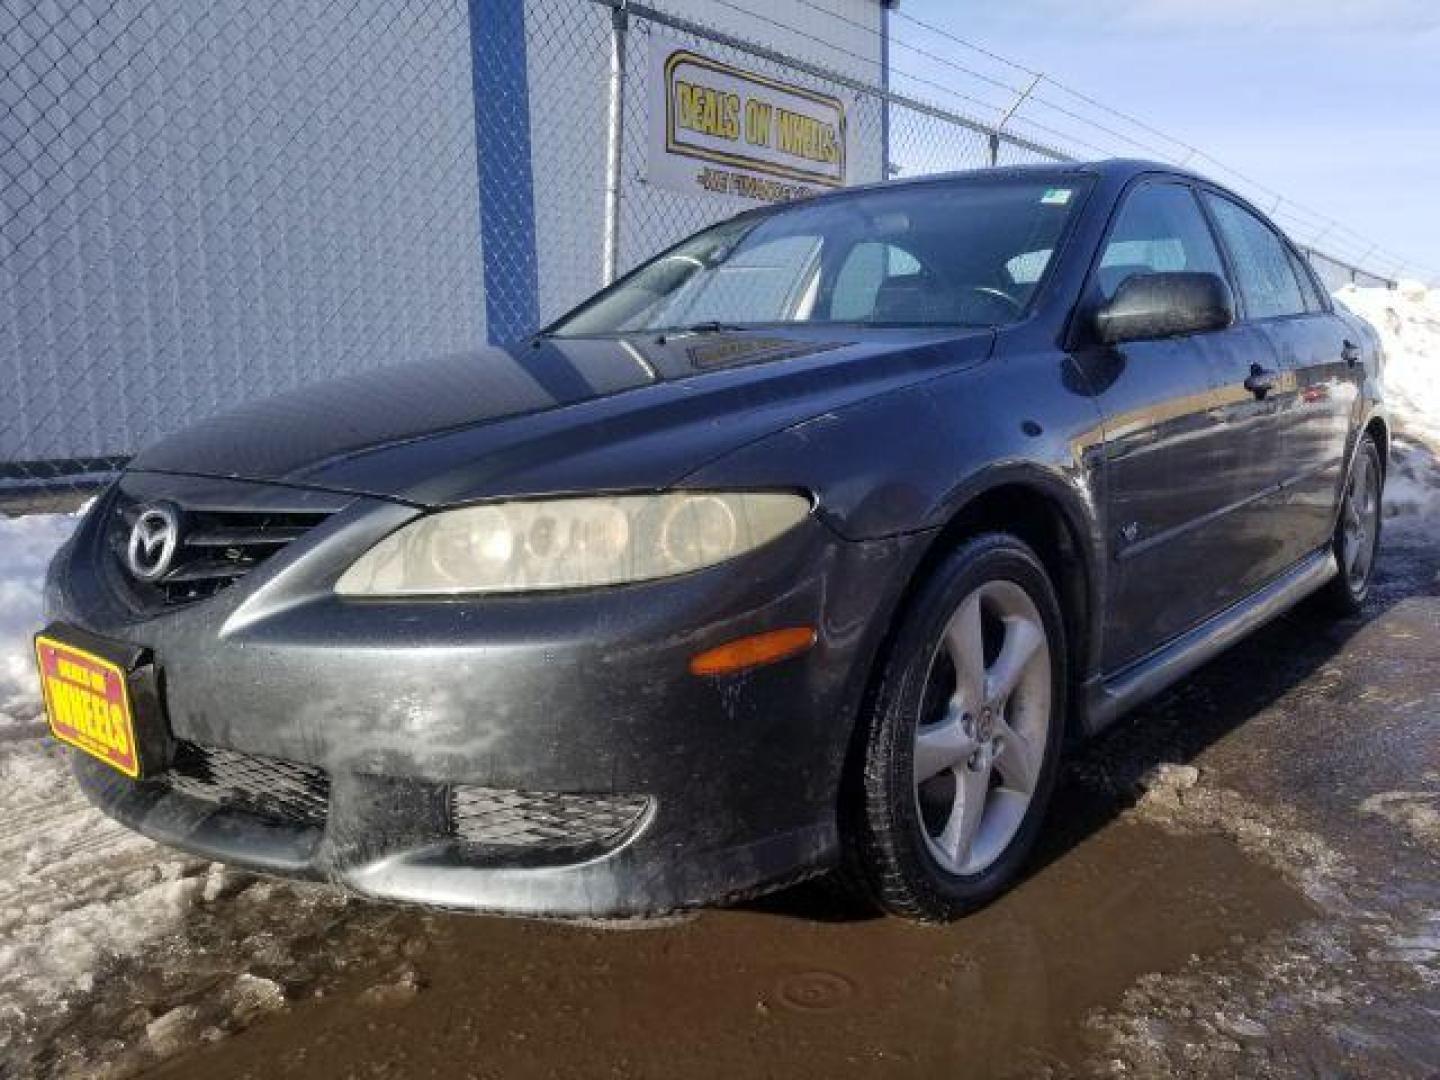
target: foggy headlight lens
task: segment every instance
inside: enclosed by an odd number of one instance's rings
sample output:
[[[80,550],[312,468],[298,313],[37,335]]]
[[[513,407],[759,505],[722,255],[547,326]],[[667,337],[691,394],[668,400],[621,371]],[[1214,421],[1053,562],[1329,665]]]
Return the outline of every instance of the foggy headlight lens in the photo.
[[[655,496],[616,496],[495,504],[446,511],[418,519],[382,540],[347,570],[336,584],[336,593],[349,596],[433,595],[574,589],[648,580],[687,572],[719,563],[765,544],[802,521],[811,510],[808,498],[785,492],[676,492]]]

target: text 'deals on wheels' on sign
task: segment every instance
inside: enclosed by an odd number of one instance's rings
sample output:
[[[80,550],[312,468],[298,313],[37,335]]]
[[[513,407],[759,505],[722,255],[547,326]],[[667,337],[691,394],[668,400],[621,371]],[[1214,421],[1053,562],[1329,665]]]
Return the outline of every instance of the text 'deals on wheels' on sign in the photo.
[[[839,97],[790,84],[706,57],[656,35],[651,42],[649,84],[651,93],[648,176],[650,183],[689,194],[712,192],[764,202],[788,201],[846,185],[849,154],[846,102]]]

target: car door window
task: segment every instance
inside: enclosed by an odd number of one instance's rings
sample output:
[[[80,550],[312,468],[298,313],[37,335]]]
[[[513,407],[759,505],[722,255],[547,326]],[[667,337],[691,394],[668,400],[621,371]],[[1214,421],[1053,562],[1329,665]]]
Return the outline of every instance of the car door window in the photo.
[[[1190,189],[1179,183],[1145,184],[1130,193],[1118,214],[1102,255],[1096,275],[1099,291],[1107,301],[1127,278],[1135,274],[1162,272],[1206,272],[1224,276],[1221,259],[1209,229]]]
[[[1249,318],[1259,319],[1301,314],[1306,311],[1306,304],[1287,246],[1271,228],[1249,211],[1228,199],[1207,192],[1206,197],[1222,239],[1230,254],[1238,286]]]
[[[1327,309],[1322,295],[1313,275],[1304,261],[1302,256],[1292,249],[1287,249],[1294,272],[1301,286],[1306,311],[1312,314],[1325,313]]]

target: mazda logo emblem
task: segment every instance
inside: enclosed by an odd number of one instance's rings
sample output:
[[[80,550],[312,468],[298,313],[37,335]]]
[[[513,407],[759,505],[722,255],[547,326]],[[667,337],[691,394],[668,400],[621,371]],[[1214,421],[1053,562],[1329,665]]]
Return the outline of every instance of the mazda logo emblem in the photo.
[[[132,525],[126,550],[126,563],[132,575],[141,581],[154,581],[166,574],[171,567],[180,539],[180,520],[177,510],[167,504],[155,504],[142,510]]]

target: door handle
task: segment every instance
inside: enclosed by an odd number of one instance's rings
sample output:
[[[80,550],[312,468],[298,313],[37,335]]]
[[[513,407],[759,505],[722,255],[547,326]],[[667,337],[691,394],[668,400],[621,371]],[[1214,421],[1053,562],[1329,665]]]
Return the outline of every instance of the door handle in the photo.
[[[1264,368],[1258,364],[1251,364],[1250,374],[1245,380],[1243,386],[1258,399],[1263,400],[1268,392],[1275,388],[1277,381],[1277,374],[1273,371]]]
[[[1344,340],[1341,355],[1343,360],[1352,367],[1359,363],[1361,358],[1361,352],[1359,347],[1354,343],[1348,340]]]

